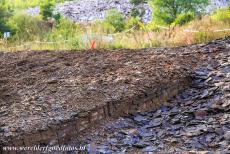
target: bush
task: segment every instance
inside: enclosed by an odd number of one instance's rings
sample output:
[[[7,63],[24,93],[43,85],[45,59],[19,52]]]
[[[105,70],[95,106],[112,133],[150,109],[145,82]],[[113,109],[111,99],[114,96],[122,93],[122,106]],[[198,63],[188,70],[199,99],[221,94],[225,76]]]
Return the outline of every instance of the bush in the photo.
[[[148,0],[130,0],[130,3],[134,5],[138,5],[142,3],[144,3]]]
[[[113,9],[114,10],[110,10],[107,15],[104,22],[110,26],[114,27],[115,32],[120,32],[124,30],[125,28],[125,19],[123,15],[123,14],[118,11]]]
[[[140,19],[136,17],[137,18],[133,17],[130,17],[132,18],[129,18],[125,26],[127,28],[125,29],[130,29],[134,27],[135,27],[135,29],[139,30],[142,26],[143,25],[140,20]]]
[[[194,42],[197,43],[202,43],[206,42],[210,40],[209,38],[210,38],[209,34],[206,32],[199,32],[195,34],[194,38]]]
[[[223,9],[215,11],[211,16],[211,18],[215,20],[224,22],[230,24],[230,7],[227,9]]]
[[[5,32],[11,32],[13,31],[12,27],[8,24],[9,19],[12,15],[12,10],[11,10],[8,8],[6,6],[3,2],[0,2],[0,34],[4,33]]]
[[[48,19],[53,17],[54,3],[54,1],[52,0],[45,0],[41,3],[40,8],[40,13],[43,19],[44,20],[48,20]]]
[[[36,38],[41,38],[46,31],[48,30],[48,26],[42,21],[42,19],[37,16],[32,16],[24,14],[16,14],[10,19],[9,24],[13,27],[15,28],[15,36],[17,39],[24,40],[32,40]]]
[[[51,41],[60,42],[58,41],[65,43],[63,44],[67,44],[71,49],[76,49],[80,47],[80,35],[82,32],[80,26],[69,20],[64,18],[61,18],[59,23],[58,26],[54,27],[50,33],[48,33],[46,37],[46,41]],[[65,41],[67,42],[64,42]]]
[[[49,34],[49,40],[57,39],[61,40],[59,39],[66,40],[71,39],[76,37],[76,35],[80,30],[79,26],[77,25],[73,22],[67,19],[63,18],[61,18],[60,21],[59,25],[55,27],[52,31],[53,32]]]
[[[187,12],[191,12],[195,14],[197,16],[199,16],[203,14],[205,9],[205,6],[207,6],[209,2],[209,0],[193,0],[195,1],[187,0],[170,0],[164,1],[166,0],[150,0],[150,4],[154,11],[153,12],[153,18],[157,24],[159,24],[163,23],[167,25],[171,25],[176,19],[181,14],[183,14]],[[190,15],[189,17],[191,17]]]
[[[137,6],[141,4],[144,4],[146,1],[147,0],[130,0],[130,3],[134,5],[134,6],[131,11],[131,17],[142,17],[145,13],[145,8],[144,10],[143,5],[142,6],[142,7],[137,8]]]
[[[174,25],[180,25],[180,26],[185,24],[193,20],[195,16],[195,14],[191,12],[187,12],[189,13],[183,13],[178,15],[173,24]]]
[[[110,44],[107,46],[107,48],[115,50],[116,49],[121,49],[126,47],[121,43],[117,42],[114,43]]]

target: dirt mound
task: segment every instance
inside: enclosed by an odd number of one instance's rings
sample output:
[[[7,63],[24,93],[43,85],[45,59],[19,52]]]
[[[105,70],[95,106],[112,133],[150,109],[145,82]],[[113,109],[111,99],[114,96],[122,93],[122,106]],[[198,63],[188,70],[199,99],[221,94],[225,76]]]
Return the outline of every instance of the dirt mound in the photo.
[[[165,87],[170,87],[173,83],[181,81],[190,77],[190,73],[195,67],[204,62],[206,58],[213,55],[217,52],[229,52],[229,45],[230,37],[222,40],[218,40],[205,45],[194,45],[186,47],[133,50],[100,50],[78,51],[31,51],[8,53],[10,52],[0,52],[0,134],[2,142],[7,142],[14,137],[20,137],[22,134],[35,132],[46,129],[59,124],[64,123],[81,116],[96,108],[104,106],[111,102],[121,104],[128,101],[137,102],[154,94]]]

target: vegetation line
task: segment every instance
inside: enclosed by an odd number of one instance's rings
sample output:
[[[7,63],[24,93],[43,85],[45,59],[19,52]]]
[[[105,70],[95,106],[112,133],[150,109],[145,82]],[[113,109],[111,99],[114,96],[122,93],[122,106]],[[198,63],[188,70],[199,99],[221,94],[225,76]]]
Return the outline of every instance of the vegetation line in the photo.
[[[81,49],[86,49],[90,48],[92,42],[95,42],[95,48],[108,48],[112,49],[123,48],[138,48],[161,47],[171,47],[196,43],[204,43],[217,38],[228,36],[230,35],[230,8],[220,9],[208,15],[202,11],[208,4],[208,0],[202,0],[192,1],[188,0],[180,1],[176,1],[173,3],[166,3],[166,1],[156,0],[148,0],[149,3],[153,9],[153,20],[149,23],[145,23],[141,20],[144,13],[143,7],[137,8],[147,1],[147,0],[129,0],[133,5],[130,16],[126,17],[116,9],[110,10],[107,13],[105,20],[82,24],[83,23],[75,23],[69,19],[65,18],[58,13],[54,12],[54,4],[61,1],[49,0],[43,0],[35,5],[40,5],[40,14],[35,16],[31,16],[21,11],[17,11],[22,8],[35,4],[36,1],[26,0],[24,6],[14,5],[14,9],[10,7],[9,1],[0,1],[0,38],[0,50],[10,51],[25,50],[58,50]],[[4,32],[10,32],[10,37],[3,40]],[[14,3],[21,1],[18,0]]]

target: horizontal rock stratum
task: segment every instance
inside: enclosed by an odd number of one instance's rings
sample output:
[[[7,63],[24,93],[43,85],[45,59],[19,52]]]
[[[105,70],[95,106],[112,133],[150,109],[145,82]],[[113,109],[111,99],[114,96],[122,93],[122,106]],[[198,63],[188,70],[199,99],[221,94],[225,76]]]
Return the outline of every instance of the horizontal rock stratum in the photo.
[[[0,146],[10,146],[42,144],[43,145],[62,144],[68,142],[73,136],[78,136],[80,132],[98,122],[109,117],[115,117],[122,116],[139,111],[148,111],[163,105],[167,99],[175,95],[190,84],[192,77],[191,73],[208,59],[221,52],[226,53],[230,53],[230,37],[214,41],[204,45],[195,45],[173,48],[156,48],[136,50],[123,49],[119,50],[106,50],[102,49],[98,50],[78,51],[33,51],[11,52],[0,52]]]

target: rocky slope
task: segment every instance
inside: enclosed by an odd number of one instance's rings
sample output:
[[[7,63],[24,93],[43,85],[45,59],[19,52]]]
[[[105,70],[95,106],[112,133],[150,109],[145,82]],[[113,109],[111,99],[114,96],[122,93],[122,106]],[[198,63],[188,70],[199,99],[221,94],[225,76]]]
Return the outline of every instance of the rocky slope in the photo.
[[[76,22],[87,22],[96,20],[100,20],[104,19],[105,16],[107,11],[112,9],[115,8],[117,9],[125,15],[128,16],[130,13],[133,6],[129,3],[129,0],[74,0],[76,1],[65,2],[64,4],[60,4],[56,5],[55,10],[55,12],[60,12],[63,16],[67,17]],[[211,0],[210,4],[207,8],[207,12],[210,12],[218,8],[226,7],[228,4],[229,0]],[[143,21],[148,22],[151,20],[151,14],[152,10],[148,4],[144,4],[145,11],[146,11],[144,16],[143,17]],[[40,11],[38,7],[35,8],[31,8],[27,10],[27,13],[32,14],[36,14]]]
[[[214,41],[204,45],[195,45],[173,48],[159,48],[136,50],[123,49],[114,51],[108,50],[91,50],[82,52],[70,51],[49,51],[7,52],[0,52],[0,154],[3,145],[12,145],[25,146],[36,144],[60,145],[68,143],[79,144],[73,139],[81,139],[80,142],[85,141],[91,145],[97,143],[94,147],[99,147],[94,149],[103,153],[120,152],[125,149],[134,150],[155,151],[167,148],[175,150],[184,151],[191,149],[212,150],[229,150],[229,110],[230,104],[229,99],[230,57],[230,37]],[[139,111],[152,110],[154,111],[140,113],[126,117],[122,122],[109,123],[95,134],[86,133],[90,136],[83,138],[77,138],[81,132],[103,119],[133,114]],[[188,86],[194,80],[194,84],[173,99],[178,92]],[[154,109],[165,104],[168,104],[156,111]],[[110,137],[110,131],[114,132]],[[167,101],[171,96],[172,100]]]
[[[195,153],[211,154],[218,153],[226,154],[230,152],[230,45],[230,39],[226,42],[218,41],[212,46],[215,47],[218,43],[228,45],[226,52],[220,52],[214,56],[208,56],[206,62],[192,73],[194,78],[193,84],[174,97],[167,101],[167,105],[163,106],[157,110],[153,110],[149,112],[140,112],[136,114],[120,118],[117,120],[111,122],[107,122],[98,129],[93,129],[91,134],[87,133],[83,138],[77,139],[79,140],[71,143],[74,145],[85,144],[89,144],[89,151],[93,153],[128,153],[132,154],[141,153]]]

